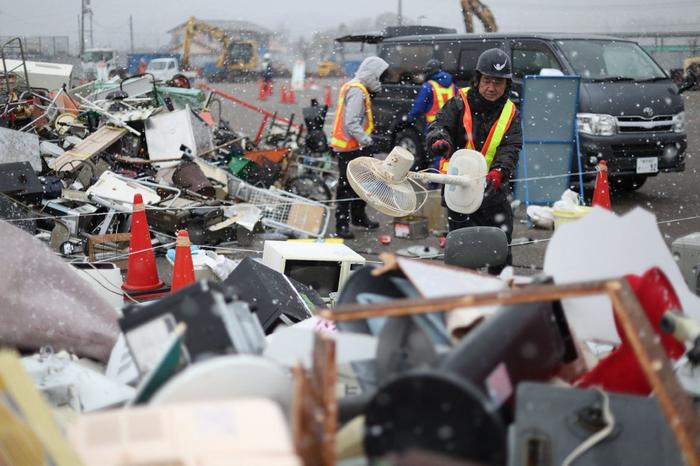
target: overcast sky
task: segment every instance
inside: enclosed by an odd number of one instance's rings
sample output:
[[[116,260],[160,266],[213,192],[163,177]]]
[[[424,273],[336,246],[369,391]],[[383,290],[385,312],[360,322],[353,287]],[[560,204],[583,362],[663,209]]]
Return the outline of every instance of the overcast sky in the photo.
[[[372,18],[384,12],[397,10],[398,0],[260,0],[254,1],[232,0],[198,0],[184,1],[162,0],[91,0],[94,16],[94,45],[127,48],[129,43],[129,15],[133,15],[135,44],[139,48],[156,48],[167,43],[167,31],[192,15],[202,19],[245,19],[275,30],[286,28],[293,36],[306,35],[361,18]],[[493,12],[501,31],[581,32],[664,31],[700,31],[700,0],[484,0]],[[81,0],[0,0],[0,35],[69,35],[73,49],[76,45]],[[460,32],[464,32],[459,0],[403,0],[403,15],[414,20],[422,16],[422,23],[456,28]]]

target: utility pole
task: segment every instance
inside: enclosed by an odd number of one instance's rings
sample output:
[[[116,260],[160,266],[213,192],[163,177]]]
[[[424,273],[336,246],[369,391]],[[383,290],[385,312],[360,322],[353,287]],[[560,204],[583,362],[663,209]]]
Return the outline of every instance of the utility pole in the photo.
[[[85,8],[85,0],[81,0],[81,13],[79,17],[79,40],[80,44],[79,48],[81,56],[85,52],[85,30],[84,26]]]
[[[79,55],[82,55],[84,51],[83,43],[83,32],[82,28],[81,15],[77,15],[78,29],[78,51]]]
[[[402,15],[402,0],[398,0],[398,18],[397,20],[398,26],[402,26],[402,20],[403,22]]]
[[[133,15],[130,15],[129,18],[130,41],[130,52],[133,53],[134,51],[134,41],[133,22]]]
[[[93,13],[91,9],[90,9],[89,13],[90,25],[90,47],[92,48],[94,47],[93,32]],[[89,3],[89,0],[85,0],[88,1]]]

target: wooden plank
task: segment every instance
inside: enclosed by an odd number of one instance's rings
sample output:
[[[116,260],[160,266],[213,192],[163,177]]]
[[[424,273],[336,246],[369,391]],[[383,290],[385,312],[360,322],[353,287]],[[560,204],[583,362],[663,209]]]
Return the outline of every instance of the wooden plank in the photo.
[[[295,367],[293,373],[295,381],[295,394],[293,402],[293,432],[296,451],[305,466],[335,466],[335,438],[337,427],[336,379],[337,373],[335,359],[335,340],[319,332],[314,335],[313,365],[309,374],[299,365]]]
[[[675,374],[671,363],[636,296],[625,279],[607,284],[607,289],[614,306],[614,311],[647,379],[651,385],[665,415],[669,426],[675,437],[686,461],[689,466],[700,466],[700,420],[689,397],[680,384]]]
[[[105,125],[101,127],[78,144],[73,148],[52,161],[48,162],[50,168],[57,171],[70,171],[80,166],[80,162],[87,160],[104,150],[116,142],[127,133],[126,129],[113,127]]]
[[[560,285],[537,285],[524,288],[506,290],[497,292],[430,299],[401,299],[373,305],[359,305],[341,306],[332,311],[326,310],[319,313],[322,318],[341,321],[348,320],[363,319],[372,317],[413,315],[428,312],[448,311],[456,308],[498,304],[505,305],[531,303],[602,294],[607,293],[606,280]]]
[[[322,228],[325,210],[322,206],[320,206],[302,203],[295,203],[290,208],[286,224],[294,228],[304,231],[318,233]]]

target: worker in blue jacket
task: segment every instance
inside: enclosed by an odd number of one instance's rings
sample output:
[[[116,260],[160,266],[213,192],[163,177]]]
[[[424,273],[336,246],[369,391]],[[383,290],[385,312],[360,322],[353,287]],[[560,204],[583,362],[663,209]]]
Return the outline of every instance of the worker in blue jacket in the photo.
[[[407,117],[408,122],[413,123],[422,115],[424,115],[426,125],[430,125],[436,118],[437,113],[445,104],[449,100],[456,95],[457,90],[452,75],[442,70],[440,62],[435,59],[431,59],[425,64],[424,73],[426,79],[419,92]]]

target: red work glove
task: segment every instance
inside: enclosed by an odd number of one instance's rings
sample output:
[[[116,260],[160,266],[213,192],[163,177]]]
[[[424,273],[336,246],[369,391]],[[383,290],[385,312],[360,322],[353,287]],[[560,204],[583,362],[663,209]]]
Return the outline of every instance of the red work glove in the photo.
[[[486,176],[486,181],[485,196],[491,195],[499,191],[501,186],[502,180],[502,173],[500,169],[492,169]]]
[[[443,139],[437,139],[431,146],[431,150],[434,156],[442,157],[449,160],[451,153],[451,145],[447,140]]]

